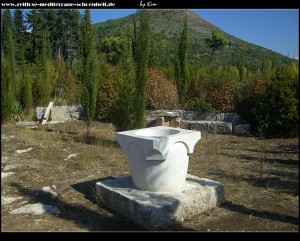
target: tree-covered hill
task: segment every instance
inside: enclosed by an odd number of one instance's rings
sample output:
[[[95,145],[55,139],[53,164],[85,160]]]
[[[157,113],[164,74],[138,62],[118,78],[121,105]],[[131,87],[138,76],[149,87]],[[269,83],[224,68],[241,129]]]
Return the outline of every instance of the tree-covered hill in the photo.
[[[189,44],[188,53],[189,51],[189,59],[191,64],[200,64],[204,65],[208,63],[209,55],[209,49],[204,39],[210,38],[213,30],[217,28],[229,40],[229,44],[225,47],[224,51],[217,52],[214,59],[215,63],[220,64],[224,63],[228,65],[239,65],[242,58],[243,64],[247,69],[254,70],[261,68],[263,60],[268,59],[273,63],[273,68],[282,65],[290,61],[288,57],[267,49],[247,42],[228,34],[202,18],[191,10],[151,10],[151,29],[153,37],[153,50],[157,57],[159,66],[164,65],[170,62],[176,53],[177,40],[183,25],[184,18],[187,14],[188,20]],[[137,18],[137,13],[125,17],[100,23],[94,24],[98,36],[99,44],[105,38],[115,36],[122,38],[126,36],[128,28],[132,30],[134,18]]]

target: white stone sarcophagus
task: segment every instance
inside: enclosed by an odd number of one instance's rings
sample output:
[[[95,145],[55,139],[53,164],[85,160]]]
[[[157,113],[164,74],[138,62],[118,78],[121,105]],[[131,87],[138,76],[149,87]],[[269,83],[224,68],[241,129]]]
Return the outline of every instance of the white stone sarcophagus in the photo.
[[[193,153],[195,144],[201,139],[201,132],[177,128],[166,127],[162,126],[119,132],[116,133],[116,139],[120,145],[123,152],[128,155],[131,175],[133,183],[139,190],[158,192],[174,192],[184,188],[187,174],[189,159],[189,154]]]

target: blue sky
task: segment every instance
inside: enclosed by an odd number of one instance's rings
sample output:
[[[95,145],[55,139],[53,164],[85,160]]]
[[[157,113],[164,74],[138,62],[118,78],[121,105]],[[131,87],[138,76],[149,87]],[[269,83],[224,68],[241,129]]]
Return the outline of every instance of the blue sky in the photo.
[[[246,41],[280,53],[287,56],[299,58],[299,9],[281,10],[277,10],[273,9],[269,10],[258,10],[260,9],[251,10],[246,9],[234,10],[214,9],[212,10],[199,9],[194,11],[206,20],[228,33]],[[116,9],[112,10],[91,10],[91,14],[93,23],[101,22],[111,19],[123,17],[136,12],[136,10],[127,10],[129,9],[119,10]]]

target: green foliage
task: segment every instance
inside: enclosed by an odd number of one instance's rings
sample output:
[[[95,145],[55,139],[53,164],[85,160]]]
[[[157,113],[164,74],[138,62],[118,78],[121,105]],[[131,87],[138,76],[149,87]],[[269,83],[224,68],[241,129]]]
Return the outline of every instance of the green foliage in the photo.
[[[178,59],[176,63],[175,70],[176,68],[176,81],[177,85],[178,95],[179,104],[182,105],[184,104],[189,79],[189,75],[187,59],[188,38],[188,26],[187,17],[185,17],[183,30],[182,31],[178,47]]]
[[[229,81],[238,82],[240,78],[239,75],[239,71],[237,67],[235,66],[230,66],[229,71],[228,69],[228,74],[227,78]]]
[[[265,111],[269,113],[269,130],[270,134],[277,135],[286,136],[295,135],[298,133],[299,125],[299,87],[299,74],[293,76],[291,65],[286,67],[281,67],[277,69],[274,77],[272,78],[272,82],[268,83],[266,92],[264,98],[265,107]]]
[[[197,112],[206,113],[215,113],[216,111],[211,105],[210,103],[205,100],[203,96],[197,96],[193,98],[195,99],[187,99],[186,103],[184,108],[188,110],[199,111]]]
[[[85,10],[83,18],[80,24],[81,24],[80,28],[79,45],[80,56],[82,63],[82,71],[81,75],[82,85],[82,104],[84,115],[84,120],[87,126],[89,132],[89,126],[95,115],[96,106],[97,88],[97,77],[98,73],[97,62],[97,57],[96,46],[93,29],[91,25],[91,19],[90,10]]]
[[[190,84],[187,93],[184,109],[198,111],[204,113],[209,113],[216,112],[216,111],[206,99],[208,91],[207,92],[208,88],[206,87],[207,83],[207,74],[204,69],[198,68],[197,67],[197,71],[193,70],[192,72]]]
[[[211,38],[206,38],[205,40],[207,44],[211,51],[210,54],[209,65],[210,65],[212,58],[213,54],[217,51],[222,49],[223,47],[229,43],[229,40],[226,38],[224,36],[219,30],[214,29],[212,32],[212,34]]]
[[[100,84],[99,84],[97,92],[96,111],[95,117],[99,120],[106,121],[110,121],[111,119],[112,112],[111,112],[117,98],[118,82],[116,74],[116,67],[110,65],[104,62],[101,66],[101,71],[99,79]]]
[[[101,49],[106,55],[107,62],[113,65],[116,65],[119,61],[121,57],[121,55],[124,49],[124,41],[126,40],[119,38],[121,37],[108,37],[103,39],[101,46]]]
[[[1,53],[1,123],[9,118],[11,113],[11,109],[14,100],[13,95],[12,89],[13,75],[9,59],[5,57],[3,53]]]
[[[1,50],[6,56],[10,56],[11,54],[11,47],[13,39],[13,21],[10,10],[3,10],[5,11],[1,12]]]
[[[29,114],[30,110],[32,106],[33,97],[32,96],[32,88],[31,77],[32,75],[30,66],[26,65],[23,66],[24,70],[23,82],[24,84],[22,90],[22,98],[21,98],[25,111],[26,114]]]
[[[136,125],[136,119],[134,114],[136,105],[136,95],[137,95],[135,87],[135,71],[133,59],[132,55],[132,51],[130,42],[128,41],[123,52],[120,65],[118,67],[118,86],[117,93],[118,93],[116,101],[112,111],[112,117],[111,115],[112,122],[116,128],[116,131],[124,131],[134,129]]]
[[[174,109],[177,107],[177,103],[178,99],[176,86],[173,81],[172,82],[169,78],[168,80],[165,75],[158,69],[150,69],[149,72],[149,76],[147,90],[147,109]]]
[[[17,63],[21,63],[25,57],[25,52],[26,48],[28,45],[28,37],[29,37],[23,16],[23,11],[18,9],[17,8],[14,12],[13,23],[14,21],[14,29],[15,43],[16,49],[19,51],[16,51],[16,59]]]
[[[237,110],[242,116],[246,120],[251,123],[252,128],[258,132],[260,124],[253,113],[254,109],[257,116],[264,120],[268,115],[268,129],[267,134],[270,136],[291,136],[298,135],[299,123],[298,125],[299,117],[299,94],[298,89],[299,85],[298,78],[298,74],[292,64],[277,69],[275,75],[270,79],[261,73],[253,75],[249,81],[240,84],[237,89],[236,96],[236,102]]]
[[[53,101],[53,105],[56,106],[66,106],[67,105],[67,101],[65,99],[58,97],[54,97]]]
[[[67,66],[63,58],[61,57],[57,57],[54,62],[55,69],[57,73],[57,77],[56,82],[54,87],[55,93],[55,97],[63,100],[64,104],[65,105],[69,104],[70,105],[79,103],[77,99],[78,92],[78,85],[75,80],[74,75],[69,71],[68,70]]]
[[[12,106],[11,113],[12,113],[11,117],[16,121],[18,122],[21,121],[23,116],[22,107],[19,101],[15,101]]]
[[[53,92],[53,88],[57,78],[57,73],[51,59],[49,59],[50,51],[49,52],[50,46],[48,32],[43,30],[42,45],[41,54],[37,54],[35,59],[35,63],[33,65],[33,96],[34,96],[33,100],[34,106],[47,106],[51,98],[51,93]]]
[[[139,28],[137,32],[137,39],[135,48],[136,50],[136,90],[138,94],[136,102],[137,104],[135,111],[136,119],[136,128],[141,128],[145,127],[146,123],[145,118],[146,96],[147,78],[148,80],[147,72],[148,60],[149,56],[150,36],[150,15],[149,10],[141,10],[139,14],[140,18],[140,24]]]

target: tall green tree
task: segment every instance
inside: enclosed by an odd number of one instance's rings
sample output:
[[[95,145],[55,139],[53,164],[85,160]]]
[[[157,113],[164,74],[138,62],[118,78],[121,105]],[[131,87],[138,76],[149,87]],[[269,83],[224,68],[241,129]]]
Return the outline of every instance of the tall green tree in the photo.
[[[16,80],[15,54],[15,46],[13,36],[13,21],[10,10],[4,10],[2,15],[1,24],[2,30],[1,35],[1,67],[1,108],[2,114],[1,119],[3,120],[8,117],[15,99],[17,85]],[[3,66],[2,64],[3,60]],[[2,103],[3,100],[3,105]]]
[[[187,90],[188,84],[189,74],[187,60],[188,37],[188,23],[187,16],[185,16],[184,22],[184,26],[181,34],[178,46],[178,59],[176,65],[176,79],[178,95],[179,103],[182,106],[184,102]]]
[[[12,40],[13,36],[13,28],[14,30],[13,22],[13,18],[12,18],[10,10],[4,10],[1,14],[1,49],[7,57],[9,54],[9,46],[11,45],[10,41]]]
[[[228,39],[219,31],[215,29],[215,30],[212,31],[212,35],[211,38],[208,38],[205,40],[207,44],[210,49],[210,52],[209,65],[211,64],[212,58],[215,52],[222,49],[223,47],[229,43]]]
[[[35,60],[36,62],[38,57],[39,59],[40,52],[42,48],[42,32],[43,28],[42,23],[42,18],[39,13],[35,10],[32,10],[28,13],[26,13],[26,21],[31,32],[30,35],[29,39],[30,47],[29,46],[30,52],[29,50],[30,55],[28,56],[28,60],[33,63]]]
[[[137,104],[136,109],[136,128],[141,128],[145,127],[146,123],[145,119],[146,97],[146,90],[148,77],[147,74],[147,69],[149,56],[150,40],[150,15],[148,10],[141,10],[139,13],[139,19],[140,25],[137,34],[136,47],[135,45],[136,55],[136,90],[138,94],[136,101]]]
[[[13,79],[13,75],[9,59],[5,57],[5,56],[2,51],[1,56],[1,123],[9,118],[14,99],[13,96],[12,85]]]
[[[85,10],[83,17],[80,24],[79,47],[80,52],[80,56],[82,67],[81,79],[82,83],[82,105],[84,113],[84,120],[87,126],[88,133],[90,124],[94,117],[95,113],[96,106],[97,84],[97,76],[98,72],[97,63],[97,59],[96,44],[94,36],[94,32],[93,28],[91,24],[91,19],[90,10]]]
[[[25,111],[26,114],[29,114],[32,106],[32,86],[31,77],[32,75],[30,66],[23,64],[25,65],[21,68],[24,68],[23,78],[23,82],[24,84],[22,90],[23,96],[22,101]]]
[[[123,131],[130,130],[135,128],[135,117],[134,115],[136,103],[135,75],[135,71],[133,58],[132,53],[131,42],[128,40],[124,45],[124,50],[118,68],[118,96],[112,112],[112,116],[111,118],[112,122],[116,128],[116,131]]]
[[[14,27],[15,45],[17,50],[16,53],[16,60],[18,64],[21,63],[25,55],[26,44],[28,40],[28,35],[27,28],[25,24],[25,21],[23,17],[23,11],[18,9],[17,8],[14,12],[13,23],[14,21]]]
[[[33,82],[34,105],[37,106],[41,105],[44,106],[48,105],[51,98],[51,94],[57,77],[55,71],[51,58],[51,49],[48,30],[44,30],[42,33],[42,46],[39,54],[39,50],[34,60],[34,84]]]

